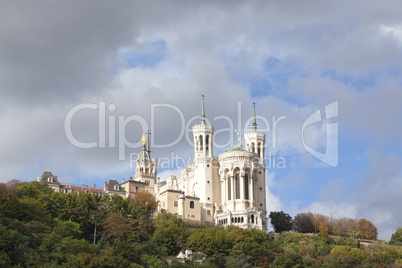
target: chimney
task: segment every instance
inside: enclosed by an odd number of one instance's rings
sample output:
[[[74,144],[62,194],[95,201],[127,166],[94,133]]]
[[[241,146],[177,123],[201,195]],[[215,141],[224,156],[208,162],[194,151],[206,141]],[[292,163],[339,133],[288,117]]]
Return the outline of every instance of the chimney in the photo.
[[[58,178],[58,177],[59,176],[55,176],[56,182]]]
[[[93,189],[96,189],[96,184],[94,184],[93,187]]]
[[[107,186],[107,182],[104,182],[104,189],[106,192]]]
[[[124,178],[122,178],[122,183],[124,183]]]
[[[130,181],[132,181],[132,177],[130,177]]]

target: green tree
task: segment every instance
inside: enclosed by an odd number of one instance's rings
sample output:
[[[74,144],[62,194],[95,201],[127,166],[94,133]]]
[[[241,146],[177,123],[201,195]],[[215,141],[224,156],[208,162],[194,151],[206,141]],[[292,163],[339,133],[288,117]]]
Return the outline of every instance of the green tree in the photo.
[[[220,230],[216,228],[208,228],[206,229],[197,229],[193,230],[187,241],[187,245],[195,251],[199,251],[209,256],[219,253],[226,255],[228,255],[229,251],[232,247],[232,241],[229,236],[227,236],[225,230]]]
[[[152,235],[154,231],[154,222],[152,218],[151,211],[146,205],[138,201],[130,201],[128,206],[129,218],[134,229],[134,231],[137,241],[148,241]]]
[[[26,182],[22,183],[19,187],[15,187],[9,195],[15,197],[20,198],[27,197],[37,199],[43,199],[49,196],[53,193],[53,190],[49,187],[47,183],[37,182],[38,181],[35,181],[31,182]]]
[[[402,228],[398,228],[394,234],[392,234],[391,239],[389,242],[390,245],[394,245],[394,244],[399,242],[402,243]]]
[[[271,220],[271,225],[273,226],[274,230],[276,233],[280,233],[284,231],[289,231],[291,230],[293,225],[292,218],[289,214],[285,213],[282,211],[278,212],[271,212],[269,216],[269,217]]]
[[[158,255],[165,255],[163,256],[175,255],[184,247],[186,240],[188,236],[188,232],[183,222],[183,221],[172,215],[162,214],[155,219],[155,225],[156,229],[152,236],[151,241],[158,253]]]
[[[257,266],[263,266],[267,262],[269,263],[273,261],[277,255],[283,252],[281,248],[270,238],[269,234],[263,231],[255,229],[248,230],[230,226],[225,231],[229,231],[228,236],[233,245],[230,251],[230,255],[234,256],[243,254],[250,257],[250,261]]]

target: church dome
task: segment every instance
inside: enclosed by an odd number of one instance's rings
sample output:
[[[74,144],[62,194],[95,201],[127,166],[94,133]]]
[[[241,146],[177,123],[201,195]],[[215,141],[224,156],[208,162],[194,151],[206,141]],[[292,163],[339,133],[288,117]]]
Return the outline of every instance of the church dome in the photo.
[[[239,145],[234,146],[230,151],[248,151],[246,150],[242,147],[242,146],[238,144]]]

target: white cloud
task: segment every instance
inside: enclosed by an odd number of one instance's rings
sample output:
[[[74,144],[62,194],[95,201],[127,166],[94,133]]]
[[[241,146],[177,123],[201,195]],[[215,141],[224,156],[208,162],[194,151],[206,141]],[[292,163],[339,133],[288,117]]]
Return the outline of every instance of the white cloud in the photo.
[[[391,26],[381,25],[379,28],[382,34],[386,36],[389,35],[396,39],[398,41],[402,43],[402,26]]]

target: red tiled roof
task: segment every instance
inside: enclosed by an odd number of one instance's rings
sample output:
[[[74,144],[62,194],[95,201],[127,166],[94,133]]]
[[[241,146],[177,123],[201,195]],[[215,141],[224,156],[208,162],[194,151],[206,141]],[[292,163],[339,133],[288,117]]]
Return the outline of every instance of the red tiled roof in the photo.
[[[104,191],[100,189],[95,189],[88,187],[84,187],[84,188],[76,186],[66,185],[61,185],[61,188],[69,189],[78,190],[83,190],[83,189],[88,191],[95,192],[104,193]]]

